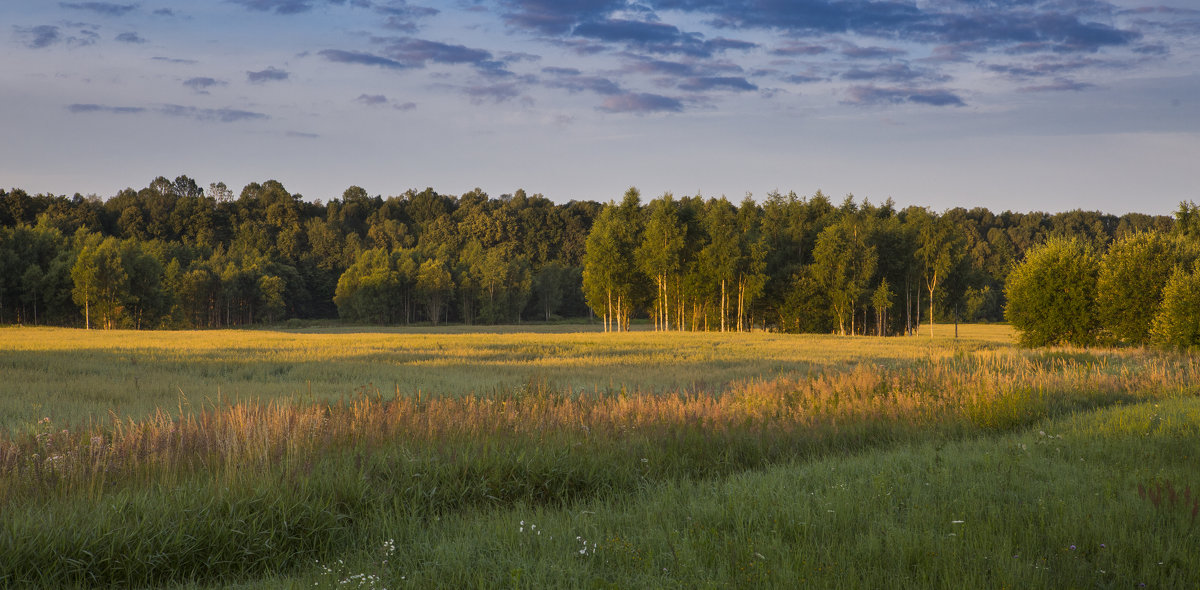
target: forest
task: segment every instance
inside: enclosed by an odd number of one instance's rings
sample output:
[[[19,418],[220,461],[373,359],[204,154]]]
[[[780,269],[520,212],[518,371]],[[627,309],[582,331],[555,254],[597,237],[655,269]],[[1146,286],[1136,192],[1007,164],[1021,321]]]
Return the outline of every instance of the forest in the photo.
[[[918,323],[1005,320],[1007,278],[1031,249],[1064,239],[1094,254],[1139,235],[1172,236],[1196,225],[1196,205],[1183,203],[1175,217],[1132,213],[1120,216],[1080,210],[1052,214],[953,208],[941,212],[846,196],[838,201],[818,191],[809,196],[774,191],[761,199],[662,195],[645,200],[635,187],[610,202],[572,201],[561,203],[520,189],[494,198],[478,189],[454,197],[426,188],[383,198],[354,185],[327,202],[306,199],[273,180],[246,185],[237,195],[220,181],[203,188],[188,176],[159,177],[141,189],[126,188],[108,199],[0,190],[0,323],[105,328],[209,328],[328,318],[363,324],[505,324],[589,317],[611,330],[627,330],[634,319],[669,330],[742,330],[891,335],[911,332]]]

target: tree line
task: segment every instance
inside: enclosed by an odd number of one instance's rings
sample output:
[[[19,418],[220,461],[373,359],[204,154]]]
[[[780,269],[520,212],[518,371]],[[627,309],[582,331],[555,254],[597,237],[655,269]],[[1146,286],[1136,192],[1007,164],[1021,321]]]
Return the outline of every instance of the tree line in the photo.
[[[273,180],[248,184],[237,194],[219,181],[205,189],[188,176],[158,177],[141,189],[126,189],[109,198],[39,194],[0,189],[0,322],[110,328],[211,328],[321,318],[373,324],[506,323],[592,317],[611,330],[626,330],[635,318],[668,330],[769,330],[858,334],[910,333],[920,321],[1003,321],[1008,274],[1030,249],[1052,238],[1074,239],[1099,251],[1115,241],[1148,231],[1171,232],[1176,224],[1172,217],[1075,211],[1053,214],[956,208],[941,212],[845,197],[838,203],[818,191],[810,196],[772,192],[760,201],[665,194],[644,203],[636,188],[608,204],[577,200],[561,204],[520,190],[493,198],[478,189],[456,196],[415,189],[385,198],[353,185],[329,202],[309,201]]]

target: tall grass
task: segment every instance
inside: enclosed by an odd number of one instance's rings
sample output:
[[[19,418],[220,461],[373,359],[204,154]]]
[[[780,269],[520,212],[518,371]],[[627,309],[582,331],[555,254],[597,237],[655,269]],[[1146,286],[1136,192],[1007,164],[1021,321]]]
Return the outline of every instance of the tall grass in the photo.
[[[966,440],[899,445],[866,453],[792,462],[714,480],[658,482],[632,495],[597,498],[559,509],[525,505],[483,514],[462,514],[416,530],[393,518],[382,519],[359,554],[331,567],[339,576],[319,570],[291,580],[303,586],[337,587],[351,573],[370,573],[381,587],[532,588],[581,587],[662,588],[1194,588],[1200,585],[1200,532],[1182,499],[1188,481],[1196,489],[1195,444],[1200,438],[1200,399],[1194,397],[1103,409],[1040,422],[1031,430]],[[403,550],[384,558],[375,539],[393,540]],[[1139,497],[1138,490],[1164,489],[1161,501]],[[1172,481],[1179,500],[1171,506],[1165,482]]]
[[[763,333],[744,334],[639,332],[616,334],[569,332],[541,326],[481,333],[419,330],[350,331],[345,329],[295,332],[257,331],[106,332],[49,328],[0,328],[0,430],[20,429],[46,416],[61,425],[108,419],[110,412],[140,420],[151,419],[160,408],[176,408],[181,398],[221,407],[227,400],[260,403],[280,400],[335,401],[368,384],[390,394],[488,395],[495,389],[516,389],[534,379],[577,390],[664,392],[685,389],[719,393],[735,382],[828,369],[843,369],[865,361],[893,365],[908,364],[918,358],[1008,346],[1012,332],[1003,326],[981,326],[963,330],[963,339],[889,338],[798,336]]]
[[[1067,412],[1141,400],[1195,395],[1200,364],[1187,356],[1131,351],[1118,358],[1071,350],[1048,353],[978,348],[941,351],[916,362],[836,365],[778,379],[749,379],[717,392],[688,388],[668,393],[574,388],[539,379],[484,395],[412,396],[366,388],[340,402],[247,402],[162,409],[145,421],[121,418],[69,425],[43,420],[0,441],[0,585],[160,585],[172,582],[227,582],[294,570],[315,559],[326,561],[352,545],[383,518],[421,528],[444,517],[523,506],[560,509],[581,501],[626,496],[659,484],[720,477],[770,465],[913,442],[954,440],[985,432],[1010,430]]]

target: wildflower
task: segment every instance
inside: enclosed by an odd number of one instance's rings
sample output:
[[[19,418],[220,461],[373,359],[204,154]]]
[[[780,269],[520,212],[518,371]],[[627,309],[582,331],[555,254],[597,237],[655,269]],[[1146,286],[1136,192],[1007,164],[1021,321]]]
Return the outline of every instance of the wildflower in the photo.
[[[1070,545],[1069,548],[1069,550],[1073,551],[1076,550],[1076,545]]]

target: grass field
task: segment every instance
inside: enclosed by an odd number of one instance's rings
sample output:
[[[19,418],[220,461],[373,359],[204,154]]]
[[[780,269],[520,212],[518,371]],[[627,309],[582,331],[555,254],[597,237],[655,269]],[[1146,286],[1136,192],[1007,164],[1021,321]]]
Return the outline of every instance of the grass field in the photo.
[[[1200,476],[1195,468],[1200,432],[1200,365],[1190,355],[1141,350],[1016,350],[1004,326],[968,326],[958,338],[849,338],[763,334],[605,334],[552,328],[484,333],[455,330],[119,333],[0,328],[0,587],[118,586],[368,588],[425,587],[923,587],[1170,588],[1200,586]]]
[[[49,328],[0,328],[0,430],[16,428],[50,416],[55,422],[77,423],[91,417],[107,420],[111,411],[122,417],[146,418],[159,408],[177,409],[182,402],[197,407],[229,401],[260,402],[274,400],[321,401],[351,397],[364,390],[386,394],[449,396],[492,393],[541,380],[578,391],[723,391],[731,382],[774,378],[864,363],[904,365],[924,356],[1008,346],[1012,336],[1005,326],[964,326],[959,340],[940,338],[934,347],[925,339],[849,338],[768,334],[670,333],[639,332],[603,334],[582,326],[498,327],[487,331],[468,331],[464,328],[389,330],[326,329],[293,331],[92,331]]]

